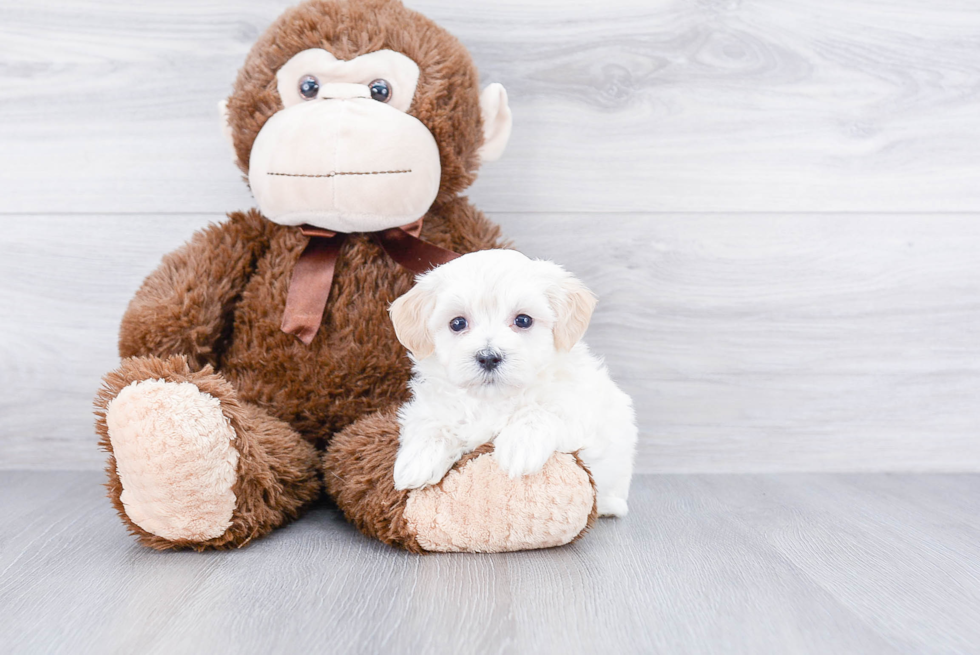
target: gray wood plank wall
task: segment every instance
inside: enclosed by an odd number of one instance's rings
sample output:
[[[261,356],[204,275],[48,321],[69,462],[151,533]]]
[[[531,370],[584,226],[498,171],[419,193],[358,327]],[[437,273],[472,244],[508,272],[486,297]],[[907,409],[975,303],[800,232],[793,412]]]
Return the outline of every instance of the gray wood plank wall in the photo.
[[[640,471],[980,470],[980,6],[970,0],[686,1],[428,0],[408,2],[447,27],[471,49],[484,81],[501,81],[510,91],[516,127],[505,159],[487,166],[470,195],[527,253],[560,260],[594,287],[602,301],[587,339],[638,403],[641,426]],[[96,468],[102,463],[92,435],[90,402],[102,373],[114,365],[117,321],[141,278],[196,228],[253,203],[219,134],[216,110],[253,40],[288,3],[230,0],[155,2],[5,0],[0,6],[0,385],[0,468]]]

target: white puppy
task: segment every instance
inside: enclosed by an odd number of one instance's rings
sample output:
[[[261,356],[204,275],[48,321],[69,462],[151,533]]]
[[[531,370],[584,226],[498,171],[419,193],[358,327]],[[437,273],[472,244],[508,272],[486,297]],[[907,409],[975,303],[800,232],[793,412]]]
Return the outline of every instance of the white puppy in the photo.
[[[413,354],[412,400],[400,409],[400,445],[394,469],[395,488],[408,489],[438,483],[459,458],[483,444],[494,441],[494,457],[511,478],[538,472],[554,452],[578,452],[596,481],[599,514],[625,516],[637,434],[631,399],[615,385],[601,361],[581,341],[597,299],[582,283],[554,263],[532,259],[512,250],[488,250],[465,255],[420,277],[415,287],[392,304],[390,313],[399,341]]]

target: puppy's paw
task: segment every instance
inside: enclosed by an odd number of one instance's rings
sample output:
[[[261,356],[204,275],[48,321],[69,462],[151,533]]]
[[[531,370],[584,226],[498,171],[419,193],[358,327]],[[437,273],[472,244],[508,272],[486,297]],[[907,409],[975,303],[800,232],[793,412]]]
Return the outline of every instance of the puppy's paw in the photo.
[[[397,455],[393,473],[395,490],[414,489],[438,483],[455,462],[455,458],[449,453],[445,447],[437,443],[425,442],[401,446]]]
[[[599,516],[609,516],[622,517],[627,515],[628,511],[627,501],[621,498],[610,496],[600,496],[597,500],[597,507]]]
[[[515,478],[539,472],[555,451],[553,440],[545,438],[538,434],[529,433],[520,425],[506,427],[497,437],[494,442],[494,455],[499,465],[511,478]]]

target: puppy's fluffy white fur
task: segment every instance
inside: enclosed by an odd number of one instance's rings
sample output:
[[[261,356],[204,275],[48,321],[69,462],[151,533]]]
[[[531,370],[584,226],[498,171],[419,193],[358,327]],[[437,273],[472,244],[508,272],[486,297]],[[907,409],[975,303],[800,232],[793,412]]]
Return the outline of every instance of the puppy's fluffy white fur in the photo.
[[[396,489],[409,489],[437,483],[460,457],[485,443],[494,442],[497,462],[512,478],[538,472],[554,452],[578,452],[596,481],[599,514],[625,516],[637,434],[631,399],[615,385],[601,361],[580,340],[588,325],[596,298],[580,281],[552,262],[532,260],[513,250],[488,250],[465,255],[420,277],[415,288],[392,303],[391,316],[399,339],[413,355],[412,400],[400,409],[400,445],[394,470]]]

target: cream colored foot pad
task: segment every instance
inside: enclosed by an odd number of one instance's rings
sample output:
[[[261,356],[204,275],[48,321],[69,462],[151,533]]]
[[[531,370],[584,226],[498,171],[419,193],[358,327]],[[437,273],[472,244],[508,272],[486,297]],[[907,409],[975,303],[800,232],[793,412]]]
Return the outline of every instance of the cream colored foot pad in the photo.
[[[554,454],[539,473],[511,480],[491,455],[485,454],[473,459],[460,469],[451,471],[440,485],[422,488],[411,493],[405,509],[405,517],[419,544],[428,551],[453,552],[500,552],[557,546],[568,543],[585,528],[593,506],[593,490],[586,473],[570,454]],[[551,497],[556,488],[570,496]]]
[[[130,519],[147,532],[172,540],[204,541],[220,536],[230,526],[236,499],[233,491],[239,454],[232,444],[235,434],[217,399],[200,391],[194,384],[149,380],[130,384],[108,405],[106,418],[118,474],[123,487],[121,500]]]

